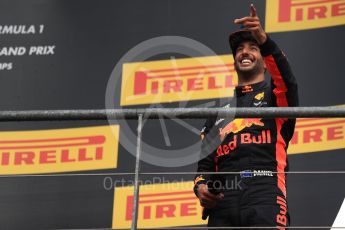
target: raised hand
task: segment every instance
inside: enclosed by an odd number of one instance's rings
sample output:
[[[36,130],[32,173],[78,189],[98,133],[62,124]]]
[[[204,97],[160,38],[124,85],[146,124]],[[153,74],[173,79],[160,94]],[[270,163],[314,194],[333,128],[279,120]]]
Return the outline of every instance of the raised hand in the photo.
[[[253,36],[257,41],[260,45],[264,43],[267,39],[267,35],[263,29],[261,25],[259,17],[258,18],[256,9],[253,4],[251,4],[250,9],[250,16],[248,16],[238,19],[236,19],[235,18],[234,23],[243,25],[246,30],[251,31],[251,32]]]

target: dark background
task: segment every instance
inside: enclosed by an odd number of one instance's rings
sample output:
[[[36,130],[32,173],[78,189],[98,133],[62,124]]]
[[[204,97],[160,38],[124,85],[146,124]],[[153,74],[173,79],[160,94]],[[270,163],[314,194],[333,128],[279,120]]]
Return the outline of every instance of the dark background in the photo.
[[[117,62],[126,52],[139,43],[151,38],[168,35],[181,36],[194,39],[206,45],[219,55],[231,53],[227,43],[227,35],[239,27],[231,22],[235,19],[248,14],[250,2],[254,2],[264,25],[265,1],[259,0],[217,0],[213,1],[199,0],[180,1],[176,0],[132,0],[122,1],[100,0],[0,0],[0,25],[33,25],[45,24],[44,34],[26,35],[0,35],[0,47],[11,46],[56,45],[54,56],[0,56],[0,63],[13,61],[14,67],[11,71],[0,70],[0,110],[73,109],[105,109],[105,93],[109,77]],[[0,178],[0,229],[91,228],[112,227],[113,190],[108,191],[103,189],[103,176],[78,176],[80,177],[28,178]],[[287,54],[299,84],[300,106],[324,106],[345,104],[345,77],[343,71],[345,26],[269,34]],[[345,196],[345,176],[341,174],[293,174],[288,176],[288,197],[293,226],[331,226]],[[343,149],[330,151],[289,156],[290,171],[301,171],[344,170],[345,155]],[[107,121],[79,122],[64,122],[17,122],[0,123],[1,130],[30,130],[56,128],[89,126],[107,124]],[[192,142],[197,142],[197,135],[184,131],[173,122],[166,121],[173,146],[185,144],[186,139]],[[164,148],[164,143],[159,122],[149,121],[144,129],[143,140]],[[134,158],[120,145],[118,169],[114,170],[105,170],[96,172],[134,172]],[[162,171],[195,171],[195,164],[177,168],[166,168],[156,166],[143,162],[142,170],[151,172]],[[187,121],[198,129],[202,126],[203,120]],[[161,105],[165,107],[178,107],[178,103]],[[134,130],[136,125],[134,121],[128,123]],[[192,103],[193,107],[208,100]],[[187,180],[193,176],[183,176]]]

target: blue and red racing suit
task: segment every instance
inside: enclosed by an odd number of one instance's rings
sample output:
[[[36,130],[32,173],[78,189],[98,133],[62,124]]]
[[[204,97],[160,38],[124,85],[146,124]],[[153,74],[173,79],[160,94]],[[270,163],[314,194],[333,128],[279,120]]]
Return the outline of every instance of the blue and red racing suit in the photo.
[[[286,199],[286,177],[285,173],[288,169],[287,154],[287,149],[294,132],[296,119],[278,118],[242,118],[230,119],[218,117],[207,119],[201,133],[202,143],[201,158],[198,163],[198,174],[195,178],[195,185],[194,190],[197,195],[197,187],[202,184],[213,182],[217,179],[221,181],[224,196],[224,200],[218,203],[215,209],[209,210],[209,226],[264,226],[284,228],[289,225],[289,218]],[[298,97],[297,84],[287,59],[283,52],[279,49],[275,42],[268,38],[266,42],[260,46],[260,51],[263,57],[271,77],[270,84],[265,81],[245,86],[239,86],[235,88],[235,95],[232,102],[221,106],[252,107],[298,107]],[[203,172],[239,172],[238,174],[222,175],[203,174]]]

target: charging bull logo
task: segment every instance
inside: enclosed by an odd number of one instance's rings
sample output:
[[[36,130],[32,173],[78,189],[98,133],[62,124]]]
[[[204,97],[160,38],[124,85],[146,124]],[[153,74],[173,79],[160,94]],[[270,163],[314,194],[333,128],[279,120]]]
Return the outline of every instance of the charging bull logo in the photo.
[[[254,125],[260,126],[264,126],[264,124],[261,120],[261,118],[243,118],[238,119],[235,119],[224,127],[219,129],[219,133],[221,141],[223,141],[226,136],[227,135],[231,133],[235,134],[241,131],[246,128],[248,128]]]
[[[261,101],[259,100],[263,100],[264,96],[264,92],[258,94],[254,97],[255,99]]]
[[[261,107],[268,104],[267,103],[267,102],[264,101],[264,92],[257,94],[254,98],[254,99],[253,105],[256,107]]]

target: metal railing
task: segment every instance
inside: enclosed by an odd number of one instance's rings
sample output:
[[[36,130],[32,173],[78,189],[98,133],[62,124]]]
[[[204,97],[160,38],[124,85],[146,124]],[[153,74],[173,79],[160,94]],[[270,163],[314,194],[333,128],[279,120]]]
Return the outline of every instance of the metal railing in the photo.
[[[256,118],[258,117],[273,118],[277,117],[296,118],[337,117],[345,117],[345,107],[337,107],[282,107],[278,108],[274,107],[262,108],[158,108],[136,109],[116,109],[94,110],[43,110],[21,111],[0,111],[0,121],[39,121],[74,120],[89,120],[134,119],[138,119],[141,113],[145,119],[158,119],[163,116],[178,118],[183,119],[214,117],[225,117]]]
[[[76,120],[103,120],[126,119],[138,119],[137,134],[137,141],[136,156],[135,173],[132,216],[132,221],[131,230],[137,230],[139,191],[140,159],[141,155],[141,141],[143,125],[143,119],[158,119],[165,116],[171,118],[171,117],[183,119],[203,118],[212,117],[225,117],[248,118],[320,118],[320,117],[327,118],[345,117],[345,107],[288,107],[282,108],[271,107],[269,108],[172,108],[158,109],[154,108],[142,109],[123,109],[101,110],[45,110],[23,111],[0,111],[0,122],[9,121],[53,121]]]

